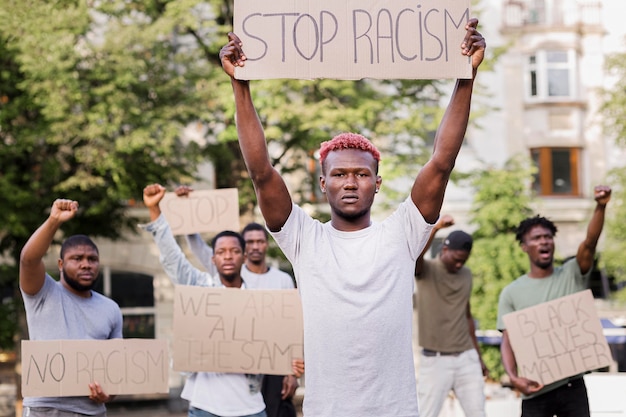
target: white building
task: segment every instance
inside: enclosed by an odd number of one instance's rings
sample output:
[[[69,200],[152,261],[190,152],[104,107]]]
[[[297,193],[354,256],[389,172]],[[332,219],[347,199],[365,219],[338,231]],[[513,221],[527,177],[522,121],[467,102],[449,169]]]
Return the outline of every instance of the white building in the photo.
[[[610,87],[611,80],[604,73],[606,55],[623,49],[626,31],[618,19],[624,3],[618,0],[482,0],[479,5],[481,22],[479,28],[487,40],[488,48],[505,47],[506,51],[496,63],[494,72],[479,72],[479,83],[487,87],[489,104],[497,109],[478,120],[482,128],[469,128],[466,145],[461,151],[456,168],[462,171],[488,165],[500,167],[511,157],[520,154],[530,156],[540,171],[533,186],[539,197],[534,211],[555,221],[559,229],[556,244],[559,257],[573,255],[582,239],[592,210],[594,185],[606,183],[608,171],[623,160],[612,139],[603,134],[600,89]],[[455,216],[460,226],[465,227],[471,198],[471,190],[455,188],[453,184],[449,189],[443,210]]]

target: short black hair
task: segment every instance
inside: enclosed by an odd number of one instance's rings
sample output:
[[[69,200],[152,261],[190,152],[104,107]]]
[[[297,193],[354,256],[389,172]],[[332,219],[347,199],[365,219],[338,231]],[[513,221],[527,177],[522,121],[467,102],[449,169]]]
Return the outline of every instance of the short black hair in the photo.
[[[253,222],[249,223],[243,228],[242,233],[242,237],[246,232],[251,231],[263,231],[267,240],[269,240],[269,234],[266,228],[262,225],[258,223]]]
[[[520,244],[523,243],[523,239],[526,234],[534,227],[539,226],[549,229],[552,233],[553,236],[555,236],[557,232],[557,228],[555,224],[547,218],[537,215],[536,216],[528,218],[522,221],[518,226],[516,232],[516,238]]]
[[[242,235],[236,232],[230,230],[226,230],[221,232],[214,236],[211,242],[211,246],[215,251],[215,246],[218,239],[222,237],[233,237],[237,238],[240,244],[242,251],[246,250],[245,249],[245,241],[242,236]]]
[[[64,240],[61,246],[60,253],[60,259],[63,259],[65,253],[68,249],[73,248],[79,246],[87,246],[92,247],[98,254],[98,249],[95,243],[86,235],[79,234],[77,235],[73,235]]]

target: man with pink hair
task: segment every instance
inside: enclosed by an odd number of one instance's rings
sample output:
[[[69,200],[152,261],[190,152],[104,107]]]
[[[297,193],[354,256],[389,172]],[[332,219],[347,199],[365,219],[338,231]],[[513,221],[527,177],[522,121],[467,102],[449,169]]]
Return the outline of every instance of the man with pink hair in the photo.
[[[219,51],[223,69],[230,76],[236,105],[236,120],[241,150],[256,191],[257,199],[268,229],[293,266],[302,300],[304,323],[304,353],[306,364],[304,410],[305,417],[365,417],[370,416],[401,417],[418,417],[418,411],[412,348],[412,299],[415,262],[429,238],[430,231],[439,216],[447,183],[466,131],[475,76],[484,56],[485,40],[477,30],[478,19],[470,19],[459,53],[472,58],[473,78],[458,80],[435,140],[435,147],[431,159],[418,173],[409,196],[393,214],[380,223],[371,221],[371,207],[382,182],[378,172],[380,154],[369,140],[354,133],[342,134],[322,145],[320,187],[327,197],[331,211],[331,220],[326,224],[313,219],[292,200],[283,178],[270,163],[264,132],[252,101],[248,81],[234,79],[234,68],[246,64],[241,41],[235,34],[229,34],[229,42]]]

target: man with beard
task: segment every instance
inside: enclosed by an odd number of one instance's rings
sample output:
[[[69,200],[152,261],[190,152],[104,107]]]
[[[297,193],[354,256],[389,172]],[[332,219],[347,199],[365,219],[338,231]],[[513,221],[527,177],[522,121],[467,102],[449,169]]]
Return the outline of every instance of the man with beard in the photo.
[[[58,262],[60,277],[58,282],[46,273],[43,258],[51,245],[55,234],[62,224],[75,216],[78,209],[78,202],[58,198],[53,204],[48,218],[31,236],[21,251],[19,273],[20,287],[24,300],[30,340],[87,339],[109,339],[122,337],[122,315],[118,305],[110,299],[92,290],[99,275],[99,255],[97,247],[90,238],[84,235],[73,235],[63,241]],[[105,403],[113,398],[106,394],[96,380],[89,384],[90,397],[24,397],[24,416],[34,417],[43,416],[106,416]]]
[[[241,275],[241,269],[244,262],[245,241],[238,233],[231,231],[220,232],[212,240],[212,263],[217,275],[195,268],[187,259],[177,243],[165,218],[160,211],[159,203],[165,195],[165,188],[158,184],[151,184],[144,188],[143,197],[144,203],[149,210],[151,223],[140,226],[151,233],[159,249],[161,264],[174,284],[214,287],[249,288]],[[263,375],[248,375],[231,373],[194,372],[187,378],[181,397],[189,401],[189,417],[235,416],[248,417],[267,417],[265,406],[261,392],[261,382]]]
[[[594,262],[596,247],[602,231],[605,217],[605,210],[611,196],[611,187],[600,185],[594,188],[595,208],[588,226],[586,236],[579,246],[576,256],[560,266],[554,267],[554,239],[557,229],[553,222],[544,217],[536,216],[523,220],[517,228],[516,237],[530,262],[530,271],[504,288],[500,295],[498,311],[497,327],[502,333],[501,353],[503,366],[509,377],[512,385],[522,393],[522,417],[590,417],[587,393],[582,374],[554,382],[545,386],[539,382],[518,376],[517,364],[502,317],[506,314],[585,290]]]
[[[304,415],[319,417],[356,417],[375,416],[418,417],[418,409],[412,347],[412,300],[415,263],[429,237],[431,229],[438,219],[448,181],[464,138],[469,118],[474,80],[484,56],[485,40],[477,29],[478,19],[470,19],[465,26],[466,36],[459,40],[459,53],[467,57],[473,68],[472,78],[458,80],[435,137],[432,157],[417,174],[408,196],[393,213],[381,222],[372,222],[371,207],[383,181],[378,174],[380,153],[370,140],[357,133],[342,133],[321,145],[319,155],[321,170],[319,185],[330,205],[330,221],[323,223],[311,217],[307,211],[293,201],[282,176],[272,164],[263,127],[253,103],[250,81],[235,79],[235,67],[245,65],[246,59],[241,41],[233,32],[228,35],[229,41],[220,51],[221,66],[229,77],[234,96],[236,115],[235,119],[240,147],[266,226],[293,266],[302,301],[304,324],[304,354],[306,359]]]

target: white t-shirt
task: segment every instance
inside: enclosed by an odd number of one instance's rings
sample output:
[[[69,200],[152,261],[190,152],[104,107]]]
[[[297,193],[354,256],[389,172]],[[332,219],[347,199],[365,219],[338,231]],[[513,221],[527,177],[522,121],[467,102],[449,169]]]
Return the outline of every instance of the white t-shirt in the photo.
[[[259,413],[265,408],[261,393],[251,394],[247,378],[242,374],[199,372],[192,374],[188,377],[181,394],[182,398],[189,401],[190,406],[221,416],[241,416]]]
[[[249,289],[262,289],[266,290],[275,289],[294,289],[294,283],[292,277],[285,272],[275,268],[269,267],[268,271],[261,274],[250,271],[244,263],[241,271],[241,275]]]
[[[293,266],[303,304],[304,326],[305,387],[304,414],[308,417],[364,417],[368,416],[403,417],[417,417],[418,411],[412,345],[412,302],[415,261],[428,240],[432,225],[428,225],[409,197],[395,212],[381,223],[374,223],[369,227],[355,232],[342,232],[333,228],[330,222],[323,224],[313,219],[295,204],[289,217],[281,231],[271,233]]]

